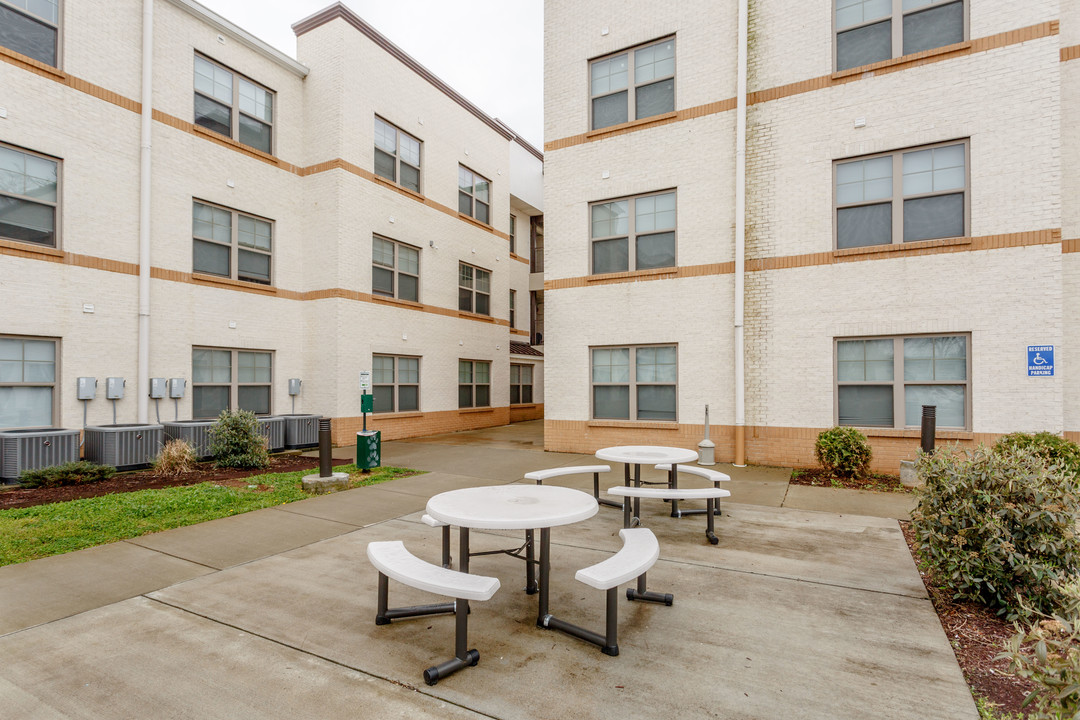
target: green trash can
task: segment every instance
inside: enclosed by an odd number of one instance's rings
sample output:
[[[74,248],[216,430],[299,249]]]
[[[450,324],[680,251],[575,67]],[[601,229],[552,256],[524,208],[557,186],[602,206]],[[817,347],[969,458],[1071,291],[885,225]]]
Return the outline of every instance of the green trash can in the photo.
[[[362,431],[357,433],[356,460],[356,465],[358,469],[366,470],[381,466],[381,436],[380,431]]]

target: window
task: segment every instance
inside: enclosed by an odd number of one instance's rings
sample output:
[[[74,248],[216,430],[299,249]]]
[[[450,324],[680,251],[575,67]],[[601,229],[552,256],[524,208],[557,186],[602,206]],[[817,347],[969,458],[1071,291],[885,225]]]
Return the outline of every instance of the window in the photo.
[[[459,360],[459,408],[480,407],[490,407],[490,362],[483,361]]]
[[[194,80],[194,123],[236,140],[243,144],[269,154],[273,153],[272,137],[274,94],[275,93],[196,54]]]
[[[486,224],[490,222],[490,181],[474,173],[463,166],[459,166],[459,212]]]
[[[59,162],[53,159],[0,145],[0,238],[54,247],[57,245],[57,215],[59,192]]]
[[[510,252],[516,255],[516,217],[512,213],[509,217],[509,234]]]
[[[419,258],[419,250],[413,247],[375,236],[373,242],[372,294],[418,302]]]
[[[533,366],[524,364],[511,364],[510,369],[510,400],[511,404],[525,404],[533,402]]]
[[[382,355],[374,355],[372,376],[373,394],[373,411],[377,413],[382,412],[402,412],[419,410],[419,358]]]
[[[843,70],[960,42],[965,38],[965,13],[963,0],[836,0],[835,11],[836,42],[835,46],[837,71]]]
[[[838,249],[963,236],[967,234],[968,197],[967,188],[966,141],[917,149],[892,152],[835,164],[836,245]]]
[[[222,411],[236,409],[250,411],[258,415],[269,415],[271,411],[272,352],[195,347],[192,352],[192,384],[193,418],[216,418]]]
[[[591,349],[591,363],[593,419],[676,420],[677,358],[676,345],[596,348]]]
[[[676,261],[676,195],[674,191],[660,193],[593,204],[591,208],[591,261],[593,274],[639,270],[674,266]]]
[[[60,13],[59,0],[0,0],[0,45],[51,66],[58,67],[58,38]]]
[[[271,250],[273,226],[270,221],[198,201],[193,201],[193,271],[270,285],[271,279]]]
[[[675,63],[673,37],[641,47],[592,61],[590,65],[591,129],[595,130],[626,122],[632,119],[641,119],[674,111]]]
[[[469,312],[486,315],[490,315],[490,272],[464,263],[459,263],[459,310]]]
[[[511,329],[515,329],[516,303],[516,291],[512,289],[509,292],[509,324]]]
[[[11,428],[52,427],[56,425],[57,381],[57,340],[51,339],[0,336],[0,429]]]
[[[380,176],[415,192],[420,193],[420,179],[421,145],[420,141],[375,116],[375,173]]]
[[[969,335],[949,335],[836,340],[838,425],[899,428],[921,425],[922,405],[936,405],[937,426],[963,429],[970,426]]]

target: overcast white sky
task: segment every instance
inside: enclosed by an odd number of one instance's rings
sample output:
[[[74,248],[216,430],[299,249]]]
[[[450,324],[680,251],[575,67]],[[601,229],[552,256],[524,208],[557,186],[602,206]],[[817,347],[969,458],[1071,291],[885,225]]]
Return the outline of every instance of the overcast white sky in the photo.
[[[538,149],[543,149],[543,68],[543,0],[348,0],[344,3],[378,31],[491,116],[498,117]],[[197,0],[205,6],[264,41],[295,58],[296,41],[290,25],[332,4],[334,0],[290,0],[284,3],[265,0]]]

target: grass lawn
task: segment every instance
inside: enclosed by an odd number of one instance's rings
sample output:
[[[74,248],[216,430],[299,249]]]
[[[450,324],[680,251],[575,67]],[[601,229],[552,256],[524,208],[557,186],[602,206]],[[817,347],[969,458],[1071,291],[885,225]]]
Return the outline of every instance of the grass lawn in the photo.
[[[312,470],[260,475],[245,478],[248,487],[226,487],[210,482],[194,485],[120,493],[85,499],[0,511],[0,566],[19,563],[156,532],[297,501],[311,496],[301,490],[301,479]],[[374,470],[368,475],[353,476],[352,487],[370,485],[417,472],[403,468],[387,467]],[[333,468],[339,472],[356,473],[355,464]]]

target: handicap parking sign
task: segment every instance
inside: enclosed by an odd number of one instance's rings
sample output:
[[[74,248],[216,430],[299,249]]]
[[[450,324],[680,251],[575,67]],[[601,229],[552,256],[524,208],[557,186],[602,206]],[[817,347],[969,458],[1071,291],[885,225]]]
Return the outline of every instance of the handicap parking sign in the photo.
[[[1027,354],[1028,376],[1054,376],[1054,346],[1050,345],[1044,346],[1027,346]]]

